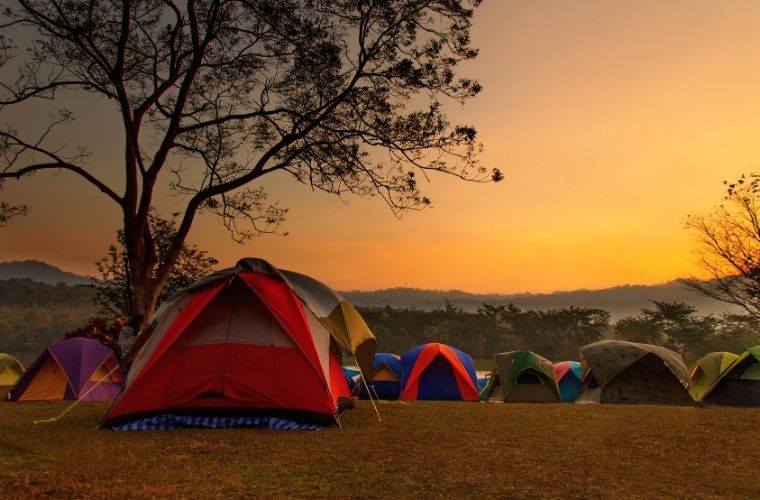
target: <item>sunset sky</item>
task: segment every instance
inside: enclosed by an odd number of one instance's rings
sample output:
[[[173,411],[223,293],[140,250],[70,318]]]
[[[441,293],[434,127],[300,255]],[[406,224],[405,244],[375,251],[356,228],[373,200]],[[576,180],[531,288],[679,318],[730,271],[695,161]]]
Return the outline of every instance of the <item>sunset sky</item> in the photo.
[[[708,211],[723,195],[722,181],[760,168],[760,3],[756,0],[534,0],[514,1],[488,0],[476,12],[472,38],[481,55],[458,72],[479,79],[485,90],[464,107],[452,103],[447,109],[452,121],[475,124],[485,147],[484,164],[501,168],[507,178],[502,183],[477,185],[434,175],[422,188],[433,201],[433,208],[396,218],[381,201],[356,198],[340,199],[312,191],[283,177],[266,180],[266,188],[290,212],[283,228],[290,236],[264,236],[241,246],[233,242],[212,216],[201,217],[189,239],[228,266],[245,255],[262,257],[279,267],[307,273],[340,290],[385,288],[398,286],[490,292],[537,292],[663,282],[693,273],[695,239],[683,228],[686,215]],[[75,273],[94,274],[94,265],[113,240],[120,220],[115,204],[71,175],[40,175],[22,182],[8,182],[1,198],[31,205],[34,212],[0,230],[0,261],[38,259]],[[108,132],[114,118],[88,108],[77,124],[93,139],[94,161],[119,162],[121,145],[119,136]],[[165,216],[178,208],[181,200],[166,198],[158,207]]]

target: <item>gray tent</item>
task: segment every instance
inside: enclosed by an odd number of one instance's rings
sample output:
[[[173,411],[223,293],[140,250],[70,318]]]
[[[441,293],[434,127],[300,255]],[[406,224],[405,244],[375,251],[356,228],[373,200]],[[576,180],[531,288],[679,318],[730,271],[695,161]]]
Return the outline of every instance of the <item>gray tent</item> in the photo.
[[[688,389],[690,381],[688,371],[680,355],[666,348],[658,346],[617,340],[603,340],[584,346],[579,350],[583,367],[583,380],[580,392],[576,402],[691,405],[695,402]]]
[[[497,354],[492,356],[492,376],[488,384],[481,392],[481,399],[489,401],[516,402],[561,402],[559,387],[555,378],[553,364],[544,358],[530,351],[524,350]]]

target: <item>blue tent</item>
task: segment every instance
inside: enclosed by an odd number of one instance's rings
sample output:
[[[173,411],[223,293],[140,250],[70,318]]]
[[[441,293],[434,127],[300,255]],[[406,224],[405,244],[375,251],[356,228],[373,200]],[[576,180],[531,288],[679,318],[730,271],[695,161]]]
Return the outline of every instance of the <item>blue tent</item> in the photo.
[[[349,387],[352,391],[356,385],[361,373],[360,369],[358,367],[356,368],[347,367],[343,366],[343,371],[348,383]]]
[[[562,361],[554,364],[555,377],[558,383],[562,400],[564,402],[571,402],[575,400],[581,385],[582,377],[582,372],[581,363],[576,361]]]
[[[402,369],[401,368],[401,361],[398,355],[386,353],[377,353],[374,358],[372,379],[367,382],[372,391],[372,396],[379,399],[390,400],[395,400],[399,398],[401,390],[401,385],[400,381]],[[363,383],[360,383],[359,397],[363,399],[368,399],[367,390]]]
[[[447,345],[438,343],[429,343],[410,350],[403,353],[401,358],[402,372],[401,382],[402,386],[401,400],[456,400],[475,401],[479,400],[476,375],[472,359],[468,354]]]
[[[483,390],[488,384],[490,380],[490,376],[484,376],[486,377],[481,377],[477,378],[477,382],[478,390],[479,392]]]

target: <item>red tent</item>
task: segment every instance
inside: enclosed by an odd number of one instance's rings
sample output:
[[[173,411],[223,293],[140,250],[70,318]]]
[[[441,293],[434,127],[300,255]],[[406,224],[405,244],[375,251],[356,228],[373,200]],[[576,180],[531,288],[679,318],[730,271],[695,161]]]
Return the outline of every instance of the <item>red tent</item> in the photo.
[[[257,259],[247,259],[238,263],[237,267],[211,275],[163,305],[141,338],[123,394],[106,416],[106,424],[112,426],[160,415],[188,417],[224,417],[231,418],[263,416],[287,419],[294,422],[325,424],[336,424],[338,411],[352,405],[348,385],[342,370],[339,349],[326,323],[311,310],[283,274],[265,262]],[[197,420],[185,425],[205,425]]]

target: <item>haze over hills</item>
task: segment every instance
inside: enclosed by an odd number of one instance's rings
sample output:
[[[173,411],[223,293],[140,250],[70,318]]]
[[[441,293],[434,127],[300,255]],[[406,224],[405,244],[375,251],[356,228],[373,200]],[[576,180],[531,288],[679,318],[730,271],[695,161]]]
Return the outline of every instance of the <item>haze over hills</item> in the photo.
[[[19,279],[27,278],[37,282],[51,284],[64,283],[69,286],[83,284],[87,284],[91,281],[86,277],[64,271],[50,264],[41,261],[31,260],[19,261],[4,262],[0,263],[0,280]]]
[[[676,281],[655,285],[625,285],[607,289],[563,291],[541,294],[522,293],[514,294],[478,294],[457,290],[429,290],[410,288],[396,288],[371,291],[345,291],[340,293],[356,306],[375,307],[391,306],[395,308],[416,307],[423,309],[442,307],[448,302],[469,312],[474,312],[481,303],[504,304],[512,303],[523,309],[542,309],[563,308],[572,306],[604,309],[611,313],[612,321],[639,314],[641,309],[652,306],[652,301],[683,302],[695,307],[700,315],[719,314],[727,312],[738,312],[736,308],[704,296]],[[14,261],[0,263],[0,280],[26,278],[43,283],[56,284],[62,282],[68,285],[87,284],[88,278],[64,271],[50,264],[39,261]]]
[[[694,306],[700,315],[718,315],[728,312],[739,312],[737,308],[705,296],[677,281],[656,285],[624,285],[606,289],[590,290],[561,291],[545,294],[522,293],[518,294],[475,294],[457,290],[440,291],[405,288],[397,288],[367,292],[361,291],[340,292],[343,296],[356,306],[379,306],[404,307],[413,306],[423,309],[429,309],[444,306],[446,301],[467,311],[474,312],[483,302],[497,305],[512,303],[522,309],[547,309],[564,308],[572,306],[602,309],[609,311],[613,322],[625,317],[639,315],[641,308],[649,308],[653,306],[652,301],[669,302],[681,302]]]

